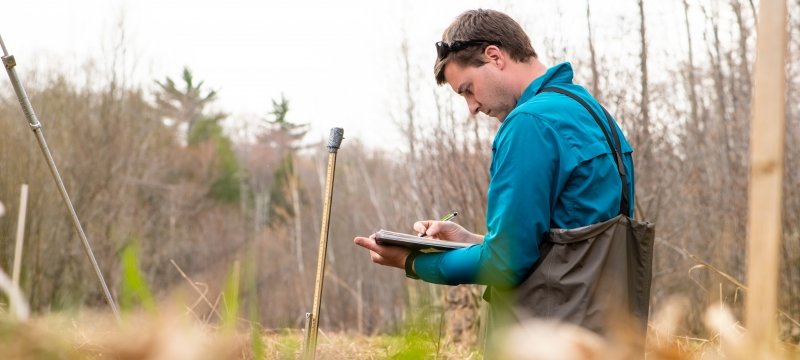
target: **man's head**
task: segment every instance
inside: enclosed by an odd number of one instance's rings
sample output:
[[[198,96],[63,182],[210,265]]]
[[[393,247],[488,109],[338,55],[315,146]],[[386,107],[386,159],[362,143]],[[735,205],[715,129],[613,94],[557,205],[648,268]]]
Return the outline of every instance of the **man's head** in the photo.
[[[437,84],[441,85],[446,82],[444,74],[445,66],[449,63],[457,63],[463,65],[480,66],[486,63],[483,57],[483,51],[487,45],[495,45],[505,50],[512,59],[521,62],[526,62],[532,57],[537,57],[529,38],[520,25],[509,16],[501,12],[493,10],[478,9],[467,11],[459,15],[449,27],[444,31],[441,42],[437,43],[437,58],[434,68]],[[450,51],[444,49],[452,45],[456,45]]]
[[[483,112],[502,121],[514,106],[522,90],[529,82],[525,82],[521,90],[517,83],[521,80],[516,72],[525,71],[518,65],[530,64],[537,56],[527,35],[519,24],[506,14],[497,11],[479,9],[464,12],[444,31],[442,41],[437,43],[437,58],[434,68],[436,80],[439,85],[449,83],[457,93],[464,96],[472,113]]]

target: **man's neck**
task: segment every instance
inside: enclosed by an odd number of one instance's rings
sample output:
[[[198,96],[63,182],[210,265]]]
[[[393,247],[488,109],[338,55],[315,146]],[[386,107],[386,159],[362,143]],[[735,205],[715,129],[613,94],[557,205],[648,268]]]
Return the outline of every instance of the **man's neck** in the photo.
[[[538,59],[533,58],[529,61],[524,63],[515,63],[512,74],[514,83],[514,87],[517,99],[518,99],[532,82],[536,79],[541,76],[547,71],[547,67],[541,63]]]

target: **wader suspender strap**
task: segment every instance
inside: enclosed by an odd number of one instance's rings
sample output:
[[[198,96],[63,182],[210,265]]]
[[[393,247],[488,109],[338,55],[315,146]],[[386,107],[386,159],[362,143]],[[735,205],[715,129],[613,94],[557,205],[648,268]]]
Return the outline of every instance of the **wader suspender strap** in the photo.
[[[627,182],[625,168],[622,160],[619,136],[609,114],[604,107],[600,106],[603,110],[610,130],[615,140],[612,144],[612,140],[599,117],[584,100],[571,92],[557,87],[545,87],[538,92],[555,92],[569,97],[581,104],[592,116],[595,121],[602,131],[615,159],[622,184],[622,194],[619,213],[628,217],[630,208]]]

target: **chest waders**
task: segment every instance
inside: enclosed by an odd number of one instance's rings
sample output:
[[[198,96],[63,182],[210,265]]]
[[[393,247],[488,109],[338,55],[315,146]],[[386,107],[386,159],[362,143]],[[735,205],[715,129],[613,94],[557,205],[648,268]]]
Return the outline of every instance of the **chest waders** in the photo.
[[[532,271],[522,283],[513,289],[506,290],[489,287],[484,296],[491,304],[490,327],[519,324],[528,319],[551,319],[576,324],[602,335],[607,335],[613,326],[634,326],[636,335],[643,345],[648,319],[655,228],[653,223],[639,221],[629,217],[629,189],[623,161],[619,136],[608,112],[603,108],[612,137],[608,133],[599,117],[583,99],[561,88],[547,87],[540,92],[556,92],[574,99],[587,109],[603,132],[614,157],[622,184],[622,196],[618,215],[610,220],[574,229],[551,229],[540,245],[540,257]]]

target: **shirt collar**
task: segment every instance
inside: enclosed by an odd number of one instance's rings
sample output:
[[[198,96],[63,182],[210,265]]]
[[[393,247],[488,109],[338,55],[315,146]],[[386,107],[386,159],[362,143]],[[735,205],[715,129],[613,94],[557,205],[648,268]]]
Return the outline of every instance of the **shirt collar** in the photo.
[[[520,97],[516,106],[519,106],[532,98],[544,87],[555,85],[566,85],[572,83],[573,75],[573,70],[571,64],[568,62],[564,62],[548,68],[545,73],[534,80],[525,90]]]

